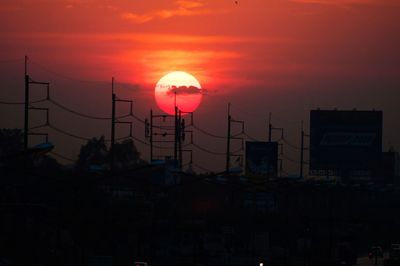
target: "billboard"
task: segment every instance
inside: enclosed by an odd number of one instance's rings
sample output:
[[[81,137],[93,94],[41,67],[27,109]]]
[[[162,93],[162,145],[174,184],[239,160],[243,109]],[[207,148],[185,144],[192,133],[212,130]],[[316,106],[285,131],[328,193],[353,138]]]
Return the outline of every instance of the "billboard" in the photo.
[[[382,152],[382,111],[362,111],[312,110],[310,113],[310,171],[330,170],[340,172],[354,170],[366,170],[370,169],[380,157]]]
[[[252,176],[263,177],[276,177],[278,170],[278,142],[266,142],[246,141],[246,175],[250,177]]]

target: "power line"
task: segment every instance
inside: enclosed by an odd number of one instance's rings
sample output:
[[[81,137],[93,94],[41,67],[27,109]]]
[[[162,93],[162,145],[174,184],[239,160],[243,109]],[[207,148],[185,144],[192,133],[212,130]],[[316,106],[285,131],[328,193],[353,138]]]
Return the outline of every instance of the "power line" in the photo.
[[[282,138],[280,139],[286,144],[293,149],[297,150],[301,150],[301,148],[294,145],[288,142],[286,139]]]
[[[132,117],[133,117],[133,118],[142,123],[145,124],[145,120],[141,119],[132,113],[128,115]]]
[[[71,133],[68,132],[52,125],[48,125],[49,127],[50,128],[58,132],[67,136],[75,138],[81,140],[85,141],[89,141],[90,139],[90,138],[79,136],[75,134]]]
[[[206,131],[202,129],[194,124],[192,126],[200,132],[206,135],[216,138],[223,139],[227,139],[227,137],[225,136],[217,135]]]
[[[148,146],[150,146],[150,143],[147,143],[147,142],[133,136],[130,136],[131,139],[132,137],[132,139],[137,141],[142,144]],[[166,147],[155,145],[153,143],[153,147],[160,149],[171,149],[170,147]]]
[[[245,132],[241,133],[249,139],[253,141],[256,141],[258,142],[261,141],[249,135]]]
[[[213,151],[209,150],[198,145],[194,143],[192,143],[193,146],[198,149],[204,152],[215,155],[226,155],[225,153]]]
[[[71,133],[59,128],[52,125],[48,125],[50,128],[58,132],[67,136],[75,138],[81,140],[88,141],[92,139],[92,138],[85,137],[81,136]],[[133,139],[140,140],[130,136],[124,136],[126,137],[122,137],[115,139],[118,141],[124,140],[127,139]],[[109,142],[112,140],[108,139],[105,139],[105,142]],[[42,127],[41,125],[40,127]]]
[[[29,130],[33,130],[45,127],[47,127],[47,124],[44,124],[40,125],[29,128]]]
[[[134,140],[135,140],[144,145],[149,146],[150,144],[140,139],[133,136],[130,137]]]
[[[4,101],[0,101],[0,104],[7,105],[23,105],[26,103],[24,102],[12,102]],[[30,101],[29,104],[32,104],[44,102],[48,100],[47,98],[38,100],[32,101]]]
[[[79,116],[90,119],[101,120],[111,120],[111,117],[106,117],[90,115],[79,112],[67,107],[52,99],[49,99],[49,101],[58,107],[66,111],[76,115]],[[131,115],[129,114],[127,115],[125,115],[117,117],[117,119],[129,117]]]
[[[193,145],[194,147],[199,149],[200,150],[207,153],[220,156],[224,155],[224,156],[227,154],[220,152],[212,151],[199,145],[194,143],[189,143],[191,144],[186,144],[185,146]],[[243,150],[243,148],[240,148],[234,151],[232,151],[231,156],[239,156],[236,154],[234,154]]]
[[[29,104],[41,103],[42,102],[48,101],[58,107],[68,112],[85,118],[99,120],[111,120],[111,117],[89,115],[78,111],[76,111],[52,99],[44,98],[46,99],[42,99],[34,101],[30,101]],[[26,103],[22,102],[18,102],[0,101],[0,104],[9,105],[22,105]],[[145,121],[131,114],[127,114],[127,115],[118,116],[117,119],[125,118],[131,116],[140,121],[140,122],[144,122]]]
[[[126,137],[121,137],[114,139],[117,141],[126,140],[127,139],[131,139],[131,136],[124,136]],[[108,142],[112,140],[108,139],[105,141]]]

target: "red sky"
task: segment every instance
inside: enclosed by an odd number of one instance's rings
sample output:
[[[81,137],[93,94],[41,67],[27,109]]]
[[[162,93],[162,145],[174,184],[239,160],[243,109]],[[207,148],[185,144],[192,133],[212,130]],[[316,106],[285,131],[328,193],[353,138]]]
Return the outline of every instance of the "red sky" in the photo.
[[[10,61],[28,55],[30,59],[29,71],[33,78],[52,82],[52,93],[67,105],[83,111],[107,115],[109,108],[108,84],[113,75],[125,88],[117,91],[122,97],[135,99],[135,111],[143,118],[150,108],[156,108],[153,96],[154,85],[163,74],[175,70],[183,70],[195,75],[207,92],[196,116],[198,123],[219,134],[225,134],[226,103],[231,102],[234,116],[238,119],[246,120],[248,131],[257,138],[265,138],[266,113],[273,112],[275,126],[285,127],[287,138],[297,144],[300,119],[308,123],[308,112],[311,108],[374,109],[384,110],[384,148],[393,145],[400,150],[399,125],[397,121],[400,78],[400,5],[398,0],[239,0],[238,4],[229,0],[202,0],[184,1],[160,0],[1,0],[0,5],[0,64],[3,83],[0,95],[2,99],[22,99],[22,61]],[[107,125],[85,128],[86,122],[74,122],[62,121],[71,131],[92,135],[108,134]],[[16,110],[17,119],[1,118],[1,127],[22,126],[21,114]],[[69,156],[78,153],[78,144],[66,150],[66,140],[57,146]],[[210,143],[204,136],[199,135],[198,142]],[[76,80],[91,80],[99,83],[84,83]],[[289,156],[298,157],[295,152],[288,150]],[[210,146],[223,149],[224,143]],[[61,77],[74,77],[75,81]]]

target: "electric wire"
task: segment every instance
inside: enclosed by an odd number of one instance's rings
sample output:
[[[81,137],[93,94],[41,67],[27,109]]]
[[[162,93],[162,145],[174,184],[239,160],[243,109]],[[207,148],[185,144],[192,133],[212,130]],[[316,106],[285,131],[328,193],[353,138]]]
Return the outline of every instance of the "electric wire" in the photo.
[[[140,139],[133,136],[130,137],[134,140],[135,140],[144,145],[150,145],[150,144]]]
[[[193,127],[194,128],[200,132],[206,135],[216,138],[223,139],[227,139],[227,137],[225,136],[218,135],[214,134],[202,129],[194,124],[192,125]]]
[[[14,102],[4,101],[0,101],[0,104],[7,105],[23,105],[26,103],[24,102]],[[32,104],[44,102],[48,100],[47,98],[38,100],[32,101],[30,101],[29,104]]]
[[[43,124],[41,125],[35,126],[28,129],[29,130],[33,130],[45,127],[49,126],[47,124]]]
[[[69,112],[78,116],[79,116],[90,119],[99,120],[110,120],[113,118],[109,117],[101,116],[88,115],[81,112],[79,112],[67,107],[52,99],[49,99],[49,102],[62,109],[65,111]],[[130,114],[126,114],[128,115],[125,115],[117,117],[115,118],[118,119],[125,118],[130,116]]]
[[[209,154],[220,156],[225,156],[226,154],[227,153],[221,152],[213,151],[203,147],[199,145],[194,143],[189,143],[191,144],[187,144],[187,146],[192,145],[196,148],[200,150],[201,151],[205,152]],[[244,150],[242,149],[244,148],[240,148],[236,150],[231,152],[231,156],[239,156],[238,154],[234,154]]]
[[[145,120],[142,119],[133,114],[129,114],[129,116],[133,117],[133,118],[142,123],[145,124]]]
[[[127,139],[131,139],[131,136],[124,136],[126,137],[121,137],[114,139],[117,141],[126,140]],[[111,139],[107,139],[106,142],[111,142]]]
[[[255,138],[251,136],[245,132],[241,133],[249,139],[253,141],[260,142],[260,140]]]
[[[282,138],[280,139],[286,144],[293,149],[297,150],[301,150],[301,148],[294,145],[288,142],[286,139]]]
[[[226,153],[223,153],[209,150],[198,145],[194,143],[192,143],[193,146],[198,149],[204,152],[215,155],[226,155]]]
[[[151,146],[151,144],[147,142],[133,136],[130,136],[131,139],[132,137],[132,139],[137,141],[142,144],[147,146]],[[167,147],[156,145],[153,144],[154,149],[155,148],[162,149],[171,149],[171,147]]]
[[[60,133],[73,138],[85,141],[88,141],[92,139],[90,138],[79,136],[77,135],[66,131],[54,126],[50,124],[49,123],[48,127]]]

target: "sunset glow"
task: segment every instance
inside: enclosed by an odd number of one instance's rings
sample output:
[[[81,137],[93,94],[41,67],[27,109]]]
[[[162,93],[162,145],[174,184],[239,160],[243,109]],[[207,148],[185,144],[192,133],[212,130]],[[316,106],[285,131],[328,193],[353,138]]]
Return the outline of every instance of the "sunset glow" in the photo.
[[[373,109],[385,111],[385,139],[393,140],[384,144],[400,148],[397,98],[400,85],[400,0],[241,0],[237,1],[193,0],[161,0],[143,1],[121,0],[1,0],[0,5],[0,30],[2,37],[0,44],[0,76],[3,88],[0,92],[0,98],[23,102],[24,55],[28,56],[28,72],[32,79],[51,83],[51,96],[62,101],[67,106],[89,114],[110,117],[110,104],[111,77],[116,79],[115,87],[118,98],[133,100],[133,114],[142,120],[149,119],[150,109],[158,113],[174,114],[174,94],[169,90],[174,86],[187,86],[184,94],[177,94],[177,104],[182,111],[194,111],[197,124],[209,126],[210,132],[221,137],[226,135],[227,104],[231,103],[232,116],[236,119],[246,121],[246,126],[255,138],[265,139],[265,121],[268,113],[272,113],[277,127],[285,127],[285,134],[296,143],[300,121],[307,121],[307,111],[313,108],[344,109]],[[69,117],[53,106],[49,105],[51,115],[53,121],[64,121],[73,133],[89,137],[103,135],[110,139],[109,123],[90,124],[73,117]],[[80,144],[54,132],[49,132],[51,138],[59,138],[55,149],[74,156],[80,148]],[[222,138],[211,141],[199,133],[195,139],[222,153],[225,145]],[[182,74],[164,80],[162,76],[175,71],[190,73],[197,81],[182,83]],[[4,127],[21,127],[22,121],[3,116]],[[143,130],[141,121],[127,121],[133,122],[133,134],[141,134]],[[117,103],[117,114],[123,116],[128,112],[126,104]],[[126,126],[118,125],[116,135],[123,138],[127,135]],[[5,109],[4,113],[16,113],[15,117],[23,117],[22,109]],[[42,90],[34,88],[31,99],[42,99]],[[38,121],[33,121],[32,126],[43,123],[38,114]],[[190,90],[190,86],[197,87],[201,92]],[[208,167],[217,162],[219,158],[214,158]],[[142,146],[140,152],[146,152],[148,147]],[[294,152],[290,156],[298,158]]]

